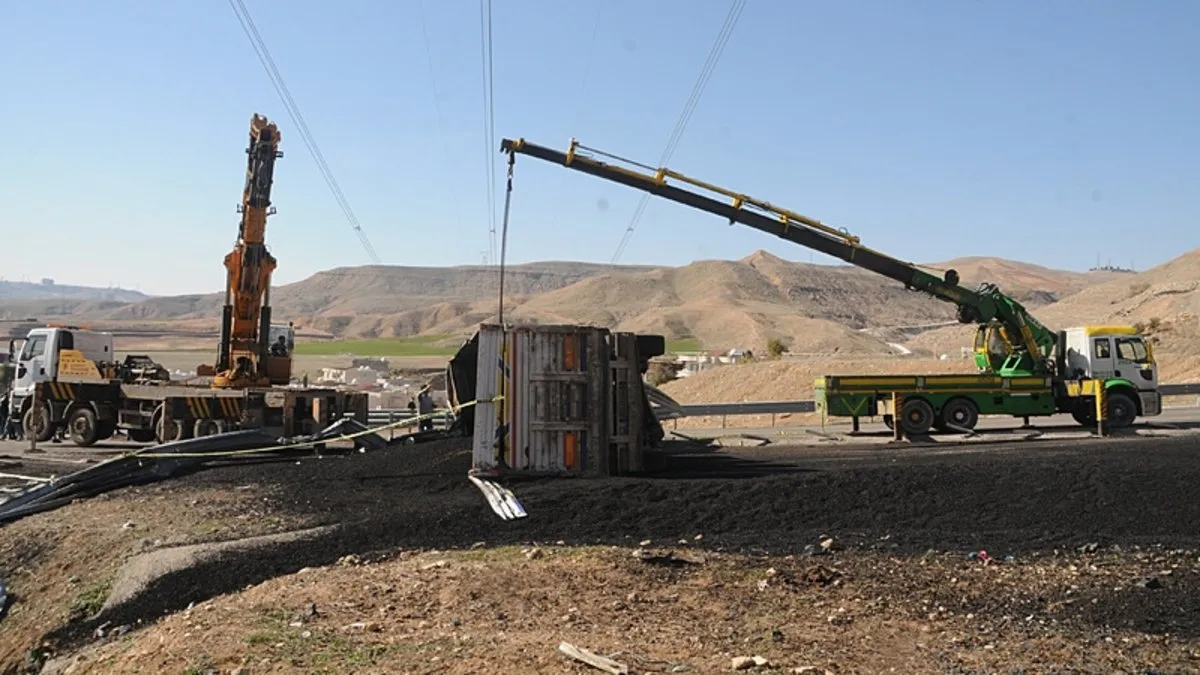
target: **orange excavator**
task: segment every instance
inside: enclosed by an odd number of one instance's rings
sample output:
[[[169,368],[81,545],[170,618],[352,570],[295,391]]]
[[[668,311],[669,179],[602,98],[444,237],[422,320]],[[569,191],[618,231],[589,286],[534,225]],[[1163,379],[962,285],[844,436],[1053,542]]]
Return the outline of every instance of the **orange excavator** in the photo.
[[[280,135],[277,126],[256,112],[250,122],[247,174],[242,200],[238,210],[241,215],[238,237],[234,249],[224,257],[227,279],[216,366],[200,366],[196,374],[213,377],[213,388],[246,388],[289,383],[292,369],[291,351],[294,345],[294,333],[291,326],[275,327],[271,326],[270,280],[277,263],[266,247],[265,232],[267,217],[277,212],[270,203],[275,161],[284,155],[278,150]]]

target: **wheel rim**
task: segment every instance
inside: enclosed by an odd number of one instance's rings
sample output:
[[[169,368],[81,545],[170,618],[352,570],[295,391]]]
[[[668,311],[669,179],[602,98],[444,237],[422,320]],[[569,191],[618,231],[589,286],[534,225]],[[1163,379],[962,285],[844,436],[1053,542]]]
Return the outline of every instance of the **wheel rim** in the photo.
[[[91,431],[91,426],[87,419],[84,416],[80,415],[73,420],[72,427],[72,433],[82,437],[89,435]]]
[[[922,433],[928,430],[932,422],[932,412],[927,405],[912,405],[904,415],[905,425],[913,432],[918,433]]]

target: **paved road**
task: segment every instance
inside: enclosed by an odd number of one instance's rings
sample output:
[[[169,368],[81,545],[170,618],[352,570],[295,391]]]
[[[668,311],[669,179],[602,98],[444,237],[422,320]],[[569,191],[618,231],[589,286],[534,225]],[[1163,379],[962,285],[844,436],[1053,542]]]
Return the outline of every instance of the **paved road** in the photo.
[[[846,448],[875,446],[889,443],[893,434],[882,423],[862,424],[860,434],[851,434],[850,424],[827,425],[824,430],[811,426],[786,426],[751,428],[680,429],[678,433],[691,438],[720,439],[719,443],[730,446],[758,444],[764,439],[781,446],[813,446]],[[40,444],[36,453],[30,451],[28,442],[0,441],[0,488],[25,483],[6,474],[42,477],[70,473],[117,454],[147,446],[123,441],[107,441],[85,450],[69,442]],[[1092,432],[1081,427],[1067,415],[1033,420],[1031,428],[1021,428],[1020,420],[1002,417],[982,418],[977,428],[979,433],[969,438],[954,433],[938,434],[919,441],[913,445],[928,444],[957,445],[1032,440],[1068,442],[1092,437]],[[1169,408],[1151,422],[1143,422],[1119,434],[1123,436],[1170,436],[1184,434],[1200,434],[1200,408]],[[667,423],[668,438],[673,429]]]
[[[772,443],[789,444],[810,444],[834,442],[875,443],[886,442],[892,438],[892,433],[881,421],[873,424],[861,423],[859,435],[851,435],[851,424],[827,424],[823,430],[818,426],[784,426],[745,428],[740,427],[716,428],[680,428],[677,432],[691,438],[718,438],[745,435],[770,439]],[[1008,417],[984,417],[978,422],[976,440],[1009,440],[1023,438],[1035,432],[1048,439],[1087,438],[1091,433],[1079,425],[1068,415],[1057,415],[1046,418],[1032,418],[1030,428],[1021,428],[1021,420]],[[1147,435],[1158,433],[1200,433],[1200,407],[1167,408],[1163,414],[1148,421],[1141,422],[1126,432]],[[963,440],[962,434],[947,433],[931,436],[934,442],[957,442]],[[669,422],[665,426],[669,435],[673,430]]]

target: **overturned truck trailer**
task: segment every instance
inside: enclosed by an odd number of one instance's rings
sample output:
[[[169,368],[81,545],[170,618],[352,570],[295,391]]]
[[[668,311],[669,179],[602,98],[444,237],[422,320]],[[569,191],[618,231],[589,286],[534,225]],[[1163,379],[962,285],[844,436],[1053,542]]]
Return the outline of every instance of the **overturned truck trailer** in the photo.
[[[657,447],[665,435],[648,399],[643,380],[650,358],[666,352],[663,336],[617,332],[590,326],[540,325],[500,326],[484,324],[450,361],[447,374],[447,395],[454,408],[476,400],[478,404],[461,409],[454,428],[473,437],[473,469],[478,472],[603,476],[646,471],[646,453]]]

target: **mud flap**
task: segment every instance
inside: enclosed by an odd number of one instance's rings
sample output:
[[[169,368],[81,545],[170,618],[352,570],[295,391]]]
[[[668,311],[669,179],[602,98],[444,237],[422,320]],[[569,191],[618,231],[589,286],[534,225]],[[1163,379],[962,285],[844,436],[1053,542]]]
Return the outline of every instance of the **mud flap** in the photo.
[[[493,511],[504,520],[512,520],[527,517],[526,511],[511,491],[491,481],[481,479],[473,475],[468,475],[469,480],[483,493]]]

